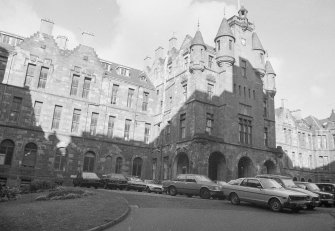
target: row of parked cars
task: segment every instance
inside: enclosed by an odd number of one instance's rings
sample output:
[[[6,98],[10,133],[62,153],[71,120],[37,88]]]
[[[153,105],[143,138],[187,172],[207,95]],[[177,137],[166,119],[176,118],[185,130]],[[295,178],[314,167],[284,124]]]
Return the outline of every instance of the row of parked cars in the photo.
[[[132,176],[124,176],[123,174],[109,173],[111,174],[102,175],[100,178],[96,173],[90,172],[80,172],[74,177],[73,182],[74,186],[86,187],[103,188],[108,189],[131,190],[135,190],[140,192],[145,191],[150,193],[151,192],[162,193],[163,189],[161,185],[157,182],[153,180],[142,180],[136,177]]]
[[[317,206],[325,205],[326,206],[332,206],[334,203],[335,187],[332,188],[330,192],[325,192],[319,189],[318,184],[323,189],[330,189],[325,183],[316,184],[308,182],[295,182],[289,177],[277,175],[259,175],[255,177],[241,178],[227,182],[222,182],[213,183],[208,177],[194,174],[180,174],[173,180],[163,182],[163,190],[172,196],[179,194],[183,194],[188,196],[199,195],[202,199],[207,199],[212,197],[221,199],[225,198],[231,201],[232,204],[238,205],[242,201],[269,206],[271,210],[278,212],[285,208],[288,208],[296,212],[304,208],[313,209]]]

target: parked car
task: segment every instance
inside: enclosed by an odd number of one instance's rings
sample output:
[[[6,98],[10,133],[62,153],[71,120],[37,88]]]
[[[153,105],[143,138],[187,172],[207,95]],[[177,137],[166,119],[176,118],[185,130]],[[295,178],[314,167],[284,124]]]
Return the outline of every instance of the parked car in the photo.
[[[146,184],[141,179],[137,177],[136,177],[131,176],[127,177],[127,185],[126,189],[129,190],[136,190],[140,192],[141,192],[146,188]]]
[[[121,174],[111,173],[112,174],[107,174],[102,176],[102,180],[104,185],[104,188],[114,189],[118,189],[122,190],[126,188],[128,184],[125,176]]]
[[[291,177],[279,175],[265,174],[263,175],[257,175],[256,178],[265,178],[272,179],[276,181],[284,188],[288,190],[290,190],[298,192],[303,193],[309,196],[308,199],[308,201],[306,205],[307,207],[307,209],[314,209],[315,207],[320,205],[320,200],[319,195],[307,190],[301,188],[296,185]]]
[[[237,178],[239,179],[231,180],[229,181],[228,184],[233,185],[237,185],[241,183],[244,179],[245,178]]]
[[[310,191],[319,195],[320,199],[320,205],[330,206],[334,204],[334,198],[333,194],[325,192],[322,192],[318,186],[314,183],[308,182],[295,182],[296,185],[302,188]]]
[[[308,197],[306,194],[285,189],[278,183],[275,180],[267,178],[245,178],[238,184],[229,184],[222,186],[223,191],[233,205],[238,205],[241,201],[263,205],[269,206],[271,210],[277,212],[281,211],[284,208],[288,208],[293,211],[297,212],[306,206],[306,203],[308,203]]]
[[[163,191],[163,187],[161,183],[160,185],[159,182],[155,180],[144,180],[144,182],[146,185],[145,191],[147,191],[149,193],[154,192],[156,193],[160,193],[160,195]]]
[[[220,186],[212,181],[207,177],[202,175],[190,174],[180,174],[173,180],[163,181],[163,190],[172,196],[179,194],[184,194],[190,197],[194,195],[198,195],[204,199],[209,199],[210,197],[217,198],[223,198],[224,196]]]
[[[333,195],[334,199],[334,207],[335,205],[335,184],[333,183],[316,183],[316,184],[320,189],[323,192],[331,193]]]
[[[96,173],[90,172],[79,172],[76,177],[76,178],[73,179],[73,184],[76,188],[76,186],[85,187],[91,187],[91,186],[95,188],[102,187],[102,185],[103,185],[101,180],[97,175]]]

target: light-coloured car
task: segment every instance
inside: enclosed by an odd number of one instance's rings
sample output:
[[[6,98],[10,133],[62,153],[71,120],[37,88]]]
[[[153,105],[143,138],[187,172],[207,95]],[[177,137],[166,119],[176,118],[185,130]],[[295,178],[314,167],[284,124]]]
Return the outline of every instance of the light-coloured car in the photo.
[[[255,177],[260,178],[267,178],[272,179],[279,183],[283,188],[294,191],[298,192],[303,193],[309,196],[308,201],[309,199],[309,203],[306,204],[308,210],[309,209],[313,209],[320,204],[320,199],[319,195],[307,190],[301,188],[296,185],[293,180],[292,177],[279,175],[265,174],[261,175],[258,175]]]
[[[144,182],[146,185],[146,186],[145,190],[149,193],[153,192],[158,193],[162,193],[163,191],[163,187],[160,183],[159,185],[155,180],[144,180]]]
[[[240,201],[248,202],[263,205],[269,206],[272,211],[278,212],[285,208],[291,209],[296,212],[305,207],[308,201],[308,197],[306,194],[289,190],[284,189],[280,184],[275,181],[271,179],[261,178],[245,178],[238,184],[228,184],[221,187],[225,195],[230,200],[232,204],[236,205],[240,204]]]
[[[221,186],[217,184],[212,181],[206,176],[194,174],[180,174],[173,180],[163,181],[163,188],[166,192],[172,196],[179,194],[184,194],[190,197],[194,195],[198,195],[204,199],[209,199],[210,197],[217,198],[223,198],[223,193],[221,189]]]
[[[128,191],[129,190],[137,190],[138,192],[142,192],[146,187],[146,183],[145,185],[144,181],[137,177],[131,176],[127,177],[126,177],[128,181],[127,184],[126,190]]]
[[[327,207],[333,205],[334,201],[334,197],[331,193],[323,192],[320,189],[315,183],[307,182],[295,182],[295,184],[299,187],[312,192],[318,194],[320,198],[320,206],[324,205]]]

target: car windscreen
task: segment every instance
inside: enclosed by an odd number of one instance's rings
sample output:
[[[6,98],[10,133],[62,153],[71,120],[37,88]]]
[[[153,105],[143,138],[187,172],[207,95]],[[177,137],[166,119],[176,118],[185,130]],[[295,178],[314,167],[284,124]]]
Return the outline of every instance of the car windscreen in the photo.
[[[308,183],[307,185],[307,189],[311,191],[320,191],[320,189],[317,185],[312,183]]]
[[[112,174],[111,173],[110,178],[114,178],[124,180],[126,180],[125,176],[121,174]]]
[[[278,189],[283,187],[277,182],[275,180],[263,178],[261,178],[259,179],[263,187],[263,188],[268,189],[272,189],[270,188]]]
[[[212,182],[208,177],[201,175],[197,176],[196,175],[196,179],[197,181],[206,182]]]
[[[283,183],[285,187],[292,188],[297,188],[297,187],[293,181],[292,179],[281,179],[281,180]]]

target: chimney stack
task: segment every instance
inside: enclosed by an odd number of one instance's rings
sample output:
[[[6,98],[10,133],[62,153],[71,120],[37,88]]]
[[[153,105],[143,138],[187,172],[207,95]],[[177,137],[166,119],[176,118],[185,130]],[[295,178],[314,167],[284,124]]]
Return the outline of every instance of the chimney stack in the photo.
[[[48,19],[41,19],[40,32],[41,33],[48,35],[50,35],[51,37],[52,33],[54,24],[55,23]]]
[[[164,53],[164,48],[160,46],[155,50],[155,60],[159,60],[157,59],[162,58],[163,60],[163,54],[164,56],[163,51]]]
[[[173,36],[173,37],[169,39],[169,51],[173,50],[172,49],[177,47],[177,38]]]
[[[151,57],[148,56],[144,58],[144,67],[145,71],[147,68],[151,68],[152,63],[151,62]]]
[[[57,44],[58,45],[60,49],[65,50],[67,49],[67,44],[68,38],[65,36],[57,36],[56,40]]]
[[[284,108],[285,108],[285,102],[288,100],[286,99],[281,99],[281,107]]]
[[[92,33],[86,32],[82,32],[82,40],[81,44],[89,47],[92,47],[92,45],[94,34]]]

